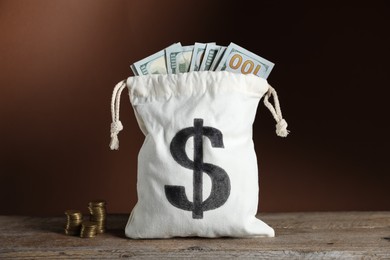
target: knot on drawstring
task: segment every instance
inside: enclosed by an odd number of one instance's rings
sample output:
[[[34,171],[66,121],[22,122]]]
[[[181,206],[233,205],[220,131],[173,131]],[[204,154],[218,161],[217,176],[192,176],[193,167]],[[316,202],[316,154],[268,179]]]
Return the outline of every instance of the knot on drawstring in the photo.
[[[284,119],[281,119],[278,123],[277,121],[276,128],[276,134],[281,137],[286,137],[288,135],[289,131],[287,129],[288,124],[287,123]]]
[[[265,105],[269,110],[277,123],[276,126],[276,134],[281,137],[285,137],[287,136],[289,132],[287,129],[288,124],[287,123],[283,118],[278,98],[277,94],[275,90],[275,89],[270,86],[269,87],[268,91],[266,94],[264,98],[264,103]],[[272,96],[274,101],[274,106],[267,100]]]
[[[111,139],[110,144],[109,146],[111,150],[118,150],[119,148],[119,142],[118,135],[121,130],[123,130],[123,126],[120,120],[119,119],[119,115],[120,99],[121,93],[126,86],[126,82],[127,81],[123,80],[116,85],[114,89],[111,101],[111,110],[112,116],[111,131],[110,129],[111,135]]]
[[[122,121],[117,120],[119,121],[112,122],[111,125],[111,134],[115,134],[117,135],[122,129],[123,131],[123,126],[121,122]]]
[[[123,125],[122,125],[121,121],[116,121],[111,123],[111,136],[110,149],[113,150],[118,150],[119,148],[119,141],[118,136],[119,132],[123,129]]]

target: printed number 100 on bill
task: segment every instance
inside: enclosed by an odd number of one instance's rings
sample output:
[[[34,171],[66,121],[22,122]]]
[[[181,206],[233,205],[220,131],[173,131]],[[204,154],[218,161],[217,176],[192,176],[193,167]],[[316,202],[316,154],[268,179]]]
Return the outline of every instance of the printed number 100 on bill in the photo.
[[[246,56],[239,53],[231,53],[229,57],[228,56],[228,61],[226,69],[228,71],[245,74],[252,74],[256,75],[260,77],[264,76],[266,71],[265,67],[260,63],[253,60]]]
[[[274,65],[275,64],[245,49],[233,43],[231,43],[226,50],[224,55],[221,60],[216,70],[223,70],[230,71],[235,73],[248,74],[253,74],[260,77],[266,79],[270,73]]]

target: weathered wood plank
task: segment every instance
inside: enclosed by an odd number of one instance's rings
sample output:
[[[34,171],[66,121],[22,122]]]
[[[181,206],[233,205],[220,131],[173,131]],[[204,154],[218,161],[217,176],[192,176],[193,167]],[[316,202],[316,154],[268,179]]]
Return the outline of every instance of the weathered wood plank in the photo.
[[[52,258],[82,258],[138,257],[158,259],[195,257],[200,258],[232,258],[241,257],[245,258],[310,259],[332,259],[336,258],[359,259],[363,258],[390,259],[390,212],[343,212],[339,213],[290,213],[262,214],[258,216],[276,229],[276,238],[246,238],[242,239],[234,238],[207,239],[201,238],[185,238],[146,240],[133,240],[125,238],[124,231],[128,216],[122,215],[108,215],[107,233],[88,239],[63,235],[64,217],[44,218],[20,216],[0,216],[0,258],[39,258],[43,257]]]

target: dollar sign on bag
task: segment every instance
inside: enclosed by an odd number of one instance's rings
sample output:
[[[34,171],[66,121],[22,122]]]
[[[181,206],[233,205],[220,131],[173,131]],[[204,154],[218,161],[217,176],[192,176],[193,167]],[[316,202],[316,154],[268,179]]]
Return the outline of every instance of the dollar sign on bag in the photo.
[[[185,187],[181,186],[165,185],[165,193],[168,200],[172,205],[183,210],[192,211],[192,217],[195,219],[202,219],[204,211],[212,210],[220,207],[226,202],[230,194],[230,180],[228,175],[225,170],[215,165],[203,162],[203,136],[209,138],[212,146],[216,148],[224,148],[222,132],[217,129],[212,127],[203,126],[203,119],[194,119],[194,126],[182,129],[175,136],[172,140],[170,146],[170,152],[177,163],[186,168],[193,170],[193,202],[189,201],[185,193]],[[203,171],[211,178],[212,187],[210,195],[207,199],[203,201]],[[187,142],[190,137],[194,137],[194,161],[190,160],[186,153],[185,148]]]

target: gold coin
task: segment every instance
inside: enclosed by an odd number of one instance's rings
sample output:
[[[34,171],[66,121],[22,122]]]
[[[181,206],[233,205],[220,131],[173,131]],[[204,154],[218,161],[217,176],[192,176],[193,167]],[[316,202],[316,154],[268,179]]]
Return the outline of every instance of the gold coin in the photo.
[[[102,200],[97,200],[93,201],[89,202],[89,204],[87,205],[94,207],[102,207],[106,205],[106,201]]]
[[[88,238],[95,237],[97,234],[97,226],[95,224],[87,223],[86,226],[82,226],[80,234],[80,237],[84,238]]]
[[[66,210],[65,213],[65,214],[70,216],[77,215],[75,216],[82,215],[82,212],[78,210],[73,210],[74,209],[70,210]]]
[[[83,227],[86,228],[91,228],[95,227],[96,229],[97,225],[95,222],[89,221],[84,221],[82,224]]]

